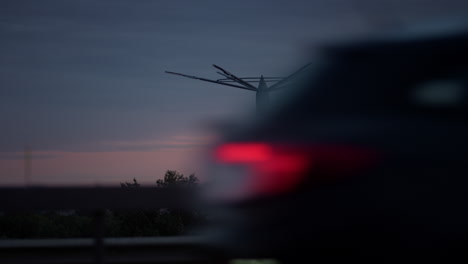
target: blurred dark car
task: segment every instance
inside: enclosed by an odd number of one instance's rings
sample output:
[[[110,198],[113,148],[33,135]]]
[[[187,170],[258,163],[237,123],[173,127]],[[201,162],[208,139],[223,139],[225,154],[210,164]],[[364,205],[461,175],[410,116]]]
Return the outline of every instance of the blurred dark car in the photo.
[[[271,257],[289,261],[305,258],[309,261],[333,261],[368,260],[378,262],[388,262],[408,260],[423,261],[466,260],[468,231],[468,110],[468,31],[436,36],[378,39],[326,47],[321,50],[322,58],[320,63],[306,74],[307,79],[299,90],[285,102],[266,115],[226,130],[213,150],[211,172],[211,183],[205,194],[215,205],[215,225],[211,233],[211,244],[229,256],[250,258]]]

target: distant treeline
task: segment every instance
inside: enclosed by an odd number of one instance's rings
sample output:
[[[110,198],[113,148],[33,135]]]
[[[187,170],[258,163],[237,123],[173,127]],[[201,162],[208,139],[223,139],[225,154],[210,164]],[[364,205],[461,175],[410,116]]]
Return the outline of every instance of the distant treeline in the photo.
[[[92,237],[94,233],[93,216],[92,212],[86,212],[71,210],[66,211],[15,213],[5,213],[0,215],[0,238],[69,238]],[[116,212],[108,210],[105,213],[104,234],[108,237],[164,236],[169,236],[185,234],[191,227],[206,223],[206,217],[202,212],[162,209],[155,209],[153,210],[142,210],[127,212]],[[193,174],[187,177],[175,171],[170,170],[165,173],[164,178],[156,181],[156,186],[160,188],[174,187],[181,186],[193,188],[197,188],[199,183],[198,178]],[[138,188],[140,185],[135,178],[132,182],[126,182],[120,184],[122,188]]]

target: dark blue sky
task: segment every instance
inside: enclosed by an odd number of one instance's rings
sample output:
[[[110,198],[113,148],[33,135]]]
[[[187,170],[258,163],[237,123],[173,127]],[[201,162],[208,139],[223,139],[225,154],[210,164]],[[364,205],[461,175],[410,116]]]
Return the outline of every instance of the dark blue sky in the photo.
[[[342,0],[292,1],[107,1],[84,0],[78,1],[39,1],[5,0],[0,2],[0,122],[1,126],[0,149],[0,177],[7,177],[14,169],[5,170],[11,160],[17,160],[26,143],[31,145],[38,159],[50,159],[64,153],[82,153],[140,151],[159,151],[172,148],[182,149],[187,140],[190,146],[204,145],[207,141],[200,130],[201,122],[224,118],[246,112],[254,107],[254,94],[248,91],[220,86],[165,74],[164,69],[211,78],[218,78],[210,64],[216,63],[241,76],[273,75],[284,76],[314,57],[310,55],[318,44],[338,39],[345,39],[387,30],[400,30],[418,24],[426,25],[462,19],[466,16],[468,9],[467,1],[425,1],[421,0],[399,1]],[[90,172],[89,177],[100,177],[98,172]]]

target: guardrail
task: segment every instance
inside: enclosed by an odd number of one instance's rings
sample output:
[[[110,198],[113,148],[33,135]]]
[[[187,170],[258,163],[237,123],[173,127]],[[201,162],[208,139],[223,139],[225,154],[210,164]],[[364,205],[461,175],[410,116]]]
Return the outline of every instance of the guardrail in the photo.
[[[116,238],[104,238],[104,210],[135,210],[160,208],[187,209],[197,208],[201,202],[195,192],[188,189],[169,189],[141,187],[137,188],[109,188],[105,187],[87,188],[82,187],[60,188],[47,187],[47,188],[32,187],[30,188],[0,188],[0,211],[64,210],[69,209],[85,210],[94,212],[94,220],[95,232],[93,238],[73,239],[10,239],[0,240],[0,263],[220,263],[224,261],[206,247],[202,237],[189,237],[185,236],[175,237]]]

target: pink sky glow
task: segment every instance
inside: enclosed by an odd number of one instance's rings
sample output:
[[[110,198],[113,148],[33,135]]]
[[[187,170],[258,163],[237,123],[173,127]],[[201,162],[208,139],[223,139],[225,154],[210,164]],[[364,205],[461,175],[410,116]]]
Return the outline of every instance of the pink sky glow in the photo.
[[[166,170],[176,170],[187,175],[194,173],[202,180],[203,162],[200,158],[207,148],[207,144],[211,141],[207,138],[182,136],[174,136],[164,140],[133,141],[123,142],[104,142],[103,145],[111,146],[129,150],[90,152],[36,151],[32,150],[32,163],[31,177],[28,183],[24,176],[24,153],[4,153],[3,157],[10,154],[9,158],[0,158],[0,185],[22,185],[26,184],[37,185],[117,185],[121,182],[130,181],[135,178],[144,185],[151,186],[158,178],[162,178]]]

